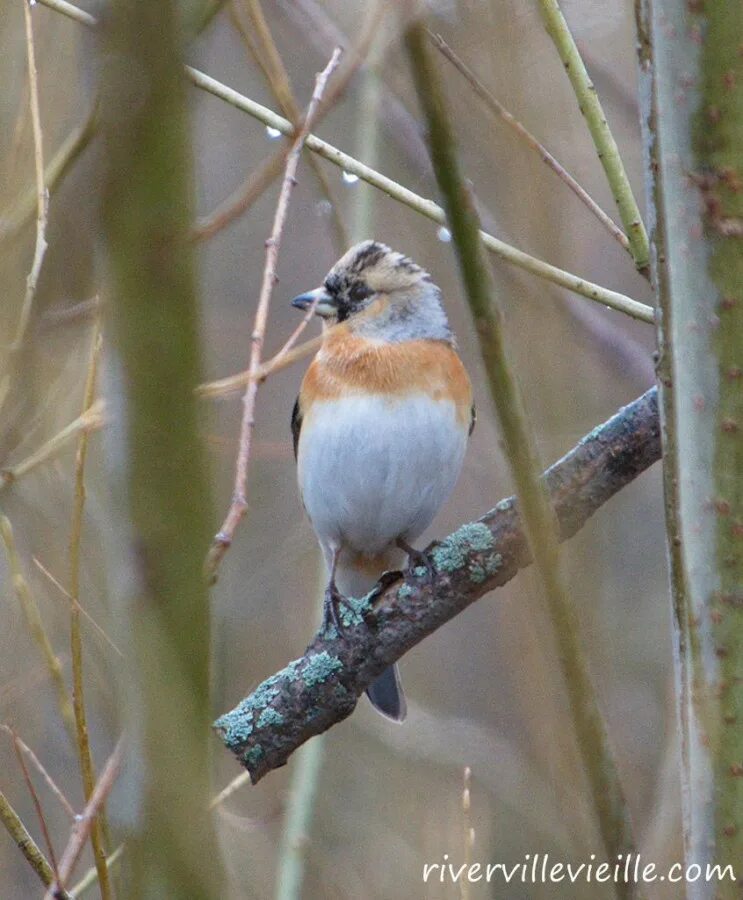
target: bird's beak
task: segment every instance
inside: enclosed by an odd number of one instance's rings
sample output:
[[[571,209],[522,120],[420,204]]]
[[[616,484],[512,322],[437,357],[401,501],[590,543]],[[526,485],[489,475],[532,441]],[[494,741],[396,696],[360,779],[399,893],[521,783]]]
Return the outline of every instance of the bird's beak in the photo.
[[[315,304],[315,313],[322,318],[327,318],[337,314],[337,307],[334,300],[324,287],[320,287],[295,297],[291,302],[291,305],[296,308],[305,311],[313,304]]]

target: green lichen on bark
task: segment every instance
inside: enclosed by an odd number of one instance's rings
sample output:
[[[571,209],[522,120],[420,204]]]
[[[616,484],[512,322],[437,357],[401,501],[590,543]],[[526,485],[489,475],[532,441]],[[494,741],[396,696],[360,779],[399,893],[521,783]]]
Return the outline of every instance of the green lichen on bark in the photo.
[[[717,289],[718,307],[713,348],[717,358],[719,391],[714,440],[713,483],[719,592],[709,605],[716,653],[719,663],[717,694],[719,704],[714,753],[716,861],[741,866],[743,855],[743,660],[743,152],[743,53],[740,46],[743,33],[743,5],[739,3],[705,3],[690,24],[703,38],[701,57],[701,103],[695,124],[694,145],[697,161],[696,179],[705,215],[705,236],[710,248],[709,275]]]

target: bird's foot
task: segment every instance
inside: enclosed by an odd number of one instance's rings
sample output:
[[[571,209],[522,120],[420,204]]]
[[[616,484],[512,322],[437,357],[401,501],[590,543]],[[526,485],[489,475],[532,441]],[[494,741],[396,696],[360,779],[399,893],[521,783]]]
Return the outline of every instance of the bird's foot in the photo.
[[[424,578],[426,582],[430,584],[433,581],[435,573],[432,561],[426,553],[415,548],[402,539],[397,539],[397,546],[405,552],[408,557],[405,575],[409,577]]]
[[[331,582],[326,589],[324,596],[323,609],[323,630],[327,632],[333,625],[339,637],[342,633],[343,629],[339,614],[339,607],[342,605],[347,606],[345,598],[339,591],[334,582]]]

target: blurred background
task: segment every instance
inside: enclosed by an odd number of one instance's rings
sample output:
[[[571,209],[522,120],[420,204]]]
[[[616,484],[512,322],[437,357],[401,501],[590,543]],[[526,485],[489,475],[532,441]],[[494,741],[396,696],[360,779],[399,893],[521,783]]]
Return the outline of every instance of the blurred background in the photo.
[[[458,898],[462,887],[421,880],[423,865],[444,860],[516,863],[537,852],[581,861],[600,846],[567,720],[565,695],[536,578],[527,570],[499,592],[488,595],[408,654],[401,665],[411,711],[402,728],[383,720],[362,700],[355,714],[326,735],[312,823],[306,836],[305,898]],[[582,635],[617,756],[642,855],[662,866],[681,859],[669,605],[666,577],[660,469],[656,466],[607,504],[562,551],[566,577],[581,614]],[[306,363],[272,374],[259,392],[247,515],[213,590],[214,714],[230,709],[258,683],[301,653],[319,621],[320,563],[315,541],[298,499],[289,429],[290,413]],[[513,492],[451,246],[439,227],[318,158],[325,188],[305,153],[289,211],[266,340],[267,356],[277,351],[298,321],[289,299],[317,285],[351,238],[374,237],[410,255],[440,284],[475,390],[479,416],[459,486],[423,540],[442,536]],[[557,459],[594,427],[653,383],[653,330],[494,259],[510,349],[545,465]],[[0,469],[22,462],[79,415],[92,335],[91,308],[101,299],[98,257],[100,144],[94,135],[71,163],[50,197],[47,251],[19,373],[0,413]],[[644,302],[651,292],[628,256],[536,155],[481,105],[460,76],[441,58],[464,163],[477,195],[486,229],[529,253]],[[444,0],[430,5],[430,22],[491,90],[557,157],[611,215],[616,210],[572,91],[533,2]],[[437,197],[395,16],[384,15],[365,66],[317,130],[318,135],[424,196]],[[34,247],[33,154],[21,0],[0,7],[0,284],[0,343],[5,349],[16,329]],[[197,246],[205,380],[244,370],[279,183],[275,182],[244,215]],[[0,490],[0,508],[13,525],[20,566],[69,682],[68,600],[46,573],[66,581],[75,441]],[[78,766],[41,653],[31,636],[4,557],[0,558],[0,718],[31,746],[77,810],[83,807]],[[637,196],[643,198],[632,1],[565,0],[564,8],[610,121]],[[101,65],[94,34],[55,11],[37,4],[33,10],[45,155],[48,161],[91,114]],[[218,807],[218,824],[232,898],[265,898],[274,893],[284,812],[297,758],[255,787],[243,786]],[[277,147],[280,139],[246,114],[189,87],[198,215],[210,214]],[[301,109],[335,44],[356,41],[371,3],[265,0],[262,8]],[[83,546],[81,605],[107,634],[115,632],[118,513],[108,488],[105,458],[112,432],[105,425],[91,434]],[[247,0],[223,6],[191,45],[192,64],[273,110],[279,105],[243,34],[254,36]],[[120,732],[116,695],[117,651],[86,618],[83,623],[88,720],[94,757],[101,768]],[[238,395],[203,402],[217,529],[230,500],[241,406]],[[40,842],[33,805],[8,734],[0,732],[0,787]],[[39,897],[39,882],[5,832],[0,837],[0,897]],[[602,897],[600,886],[492,885],[470,885],[470,897]],[[34,773],[53,843],[61,853],[70,827],[64,811]],[[214,791],[239,774],[238,765],[214,738]],[[117,384],[103,338],[106,421],[117,414]],[[462,809],[464,767],[471,768],[471,809]],[[114,829],[123,798],[114,793],[108,810]],[[647,896],[674,897],[672,888],[655,885]],[[76,874],[92,864],[87,849]]]

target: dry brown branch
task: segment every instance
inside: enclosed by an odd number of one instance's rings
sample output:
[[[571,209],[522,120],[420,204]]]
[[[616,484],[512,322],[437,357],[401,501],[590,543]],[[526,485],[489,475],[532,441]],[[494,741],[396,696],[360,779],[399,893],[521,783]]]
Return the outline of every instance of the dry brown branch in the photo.
[[[3,516],[0,519],[0,532],[6,551],[13,587],[22,609],[27,625],[32,637],[39,647],[44,658],[45,664],[53,683],[62,720],[73,742],[75,735],[75,726],[72,700],[62,673],[61,663],[54,649],[43,624],[35,598],[24,575],[15,542],[12,525],[7,517]]]
[[[199,241],[209,239],[249,209],[253,204],[279,175],[285,167],[292,145],[287,144],[261,163],[232,194],[221,203],[208,215],[198,220],[192,232],[193,239]],[[382,18],[385,3],[379,3],[373,8],[364,25],[357,43],[347,51],[345,61],[333,83],[325,93],[315,116],[314,125],[318,124],[343,96],[350,82],[367,57]]]
[[[214,399],[228,395],[243,388],[254,378],[259,382],[263,382],[269,375],[290,365],[304,358],[319,349],[323,339],[323,335],[319,335],[306,341],[294,348],[287,349],[290,340],[297,334],[296,329],[291,337],[276,355],[259,367],[254,376],[249,369],[221,379],[199,385],[197,389],[197,395],[205,398]]]
[[[58,879],[58,867],[44,812],[24,758],[24,755],[19,743],[17,736],[13,730],[9,729],[14,749],[17,759],[22,771],[23,777],[32,799],[42,833],[47,849],[52,870]]]
[[[429,31],[429,36],[445,58],[454,66],[467,81],[489,110],[503,121],[529,146],[536,151],[545,163],[574,193],[603,225],[611,235],[626,251],[630,252],[629,241],[623,231],[576,180],[524,125],[489,91],[477,76],[452,49],[440,35]]]
[[[42,463],[47,461],[59,452],[77,435],[81,432],[88,432],[98,430],[104,423],[105,402],[100,398],[86,410],[59,432],[47,441],[36,451],[20,462],[4,469],[0,470],[0,490],[16,481]]]
[[[95,785],[95,770],[89,740],[84,695],[83,656],[79,598],[80,594],[80,552],[85,498],[84,474],[88,445],[88,431],[82,430],[78,444],[75,466],[74,496],[69,547],[70,571],[70,639],[73,681],[73,706],[75,717],[78,753],[84,792],[86,802],[90,801]],[[108,900],[112,896],[106,861],[106,836],[105,811],[101,809],[100,817],[91,823],[90,836],[94,859],[99,881],[102,900]],[[96,322],[84,390],[82,415],[94,406],[98,366],[102,344],[100,324]]]
[[[266,243],[266,258],[260,295],[254,323],[249,371],[252,375],[243,398],[243,410],[236,467],[234,494],[227,516],[220,530],[215,537],[207,557],[206,566],[208,574],[213,577],[222,558],[231,544],[235,531],[247,508],[246,490],[248,465],[254,421],[255,404],[259,382],[255,377],[261,364],[261,355],[267,324],[269,308],[274,286],[277,280],[276,266],[292,188],[296,182],[296,174],[302,148],[314,122],[325,87],[340,58],[341,50],[336,48],[327,66],[317,77],[314,91],[303,124],[294,141],[288,158],[271,234]]]
[[[36,190],[36,237],[33,260],[26,282],[26,289],[14,338],[12,343],[6,371],[0,379],[0,411],[8,395],[18,355],[26,333],[40,273],[47,247],[46,232],[48,213],[48,199],[44,181],[43,141],[39,106],[38,79],[30,5],[25,0],[21,0],[24,10],[24,15],[28,69],[29,103],[33,135]]]
[[[296,128],[300,125],[301,109],[294,95],[288,73],[274,39],[259,0],[242,0],[240,6],[244,7],[250,21],[250,29],[244,25],[238,7],[238,3],[233,0],[231,7],[232,20],[235,26],[254,60],[263,73],[283,113]],[[334,200],[329,181],[318,160],[311,152],[306,157],[325,199],[330,205],[337,242],[340,248],[345,248],[350,242],[338,205]]]
[[[123,739],[121,737],[105,765],[83,812],[78,818],[71,832],[70,838],[59,864],[59,875],[45,895],[44,900],[57,900],[64,885],[69,879],[93,827],[98,815],[114,784],[121,768],[123,745]]]
[[[40,774],[51,791],[57,798],[70,819],[74,820],[76,814],[74,809],[65,795],[56,783],[33,750],[6,724],[0,724],[0,729],[6,732],[15,742],[26,755]]]
[[[125,657],[123,653],[106,632],[95,620],[85,608],[78,601],[77,606],[82,616],[88,621],[91,626],[100,636],[114,651],[121,658]],[[59,581],[39,559],[34,556],[33,559],[34,564],[39,570],[69,602],[74,603],[73,599],[71,595]]]
[[[98,874],[96,868],[91,866],[73,888],[68,892],[71,899],[76,900],[80,897],[91,887],[98,881]],[[107,856],[106,863],[109,870],[120,860],[125,848],[124,844],[120,844],[113,852]]]

